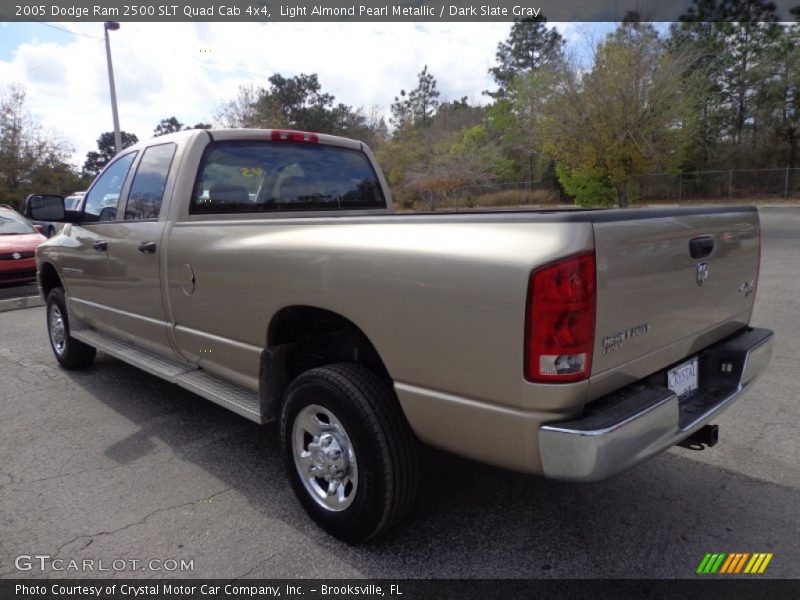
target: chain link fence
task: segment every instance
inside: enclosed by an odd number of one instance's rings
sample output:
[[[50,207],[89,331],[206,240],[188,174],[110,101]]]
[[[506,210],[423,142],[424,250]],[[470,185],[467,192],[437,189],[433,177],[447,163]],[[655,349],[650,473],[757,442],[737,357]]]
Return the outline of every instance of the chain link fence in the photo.
[[[640,176],[635,204],[666,202],[722,202],[742,200],[758,200],[787,201],[800,199],[800,168],[769,168],[764,169],[712,170],[677,173],[651,173]],[[499,182],[465,186],[450,189],[420,190],[399,203],[399,211],[464,211],[495,208],[543,208],[560,205],[573,205],[573,200],[563,192],[554,177],[548,180],[535,181]]]
[[[572,204],[572,200],[567,197],[563,197],[555,180],[530,182],[526,181],[510,182],[498,182],[458,187],[449,189],[420,190],[398,202],[398,211],[451,211],[462,212],[473,210],[495,208],[534,208],[563,203]]]
[[[756,200],[786,200],[800,198],[800,168],[787,168],[723,170],[715,170],[688,172],[675,174],[657,173],[642,175],[639,180],[639,202],[673,201]]]

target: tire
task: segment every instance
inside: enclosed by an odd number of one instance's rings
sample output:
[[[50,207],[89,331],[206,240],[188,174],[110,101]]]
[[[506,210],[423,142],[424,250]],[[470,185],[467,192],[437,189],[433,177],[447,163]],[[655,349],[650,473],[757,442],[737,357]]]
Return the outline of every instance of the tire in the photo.
[[[70,336],[69,321],[64,292],[62,288],[58,287],[51,290],[48,295],[46,304],[48,337],[54,354],[61,366],[67,369],[78,369],[87,367],[93,363],[96,353],[96,349]]]
[[[288,476],[297,497],[309,516],[327,532],[348,543],[362,542],[385,532],[398,524],[413,506],[416,498],[418,473],[416,441],[390,385],[366,368],[353,364],[337,364],[313,369],[300,375],[288,388],[281,411],[280,432]],[[333,492],[325,494],[333,486]]]

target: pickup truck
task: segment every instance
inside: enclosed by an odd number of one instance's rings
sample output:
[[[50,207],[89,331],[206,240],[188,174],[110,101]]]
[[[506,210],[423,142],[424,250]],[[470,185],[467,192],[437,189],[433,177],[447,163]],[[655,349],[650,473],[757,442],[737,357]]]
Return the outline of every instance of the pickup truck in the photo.
[[[38,283],[46,302],[47,331],[56,360],[66,369],[88,368],[98,349],[259,423],[277,420],[289,479],[303,508],[328,532],[351,543],[368,539],[400,523],[417,494],[417,445],[422,442],[487,464],[561,480],[588,482],[609,478],[677,444],[701,449],[716,444],[718,431],[711,421],[745,392],[765,369],[771,357],[773,332],[749,326],[758,280],[761,236],[755,207],[731,207],[394,214],[389,188],[370,150],[358,141],[308,132],[239,129],[186,131],[143,142],[118,154],[90,186],[79,211],[65,210],[62,196],[33,195],[25,202],[28,216],[68,224],[37,250]]]

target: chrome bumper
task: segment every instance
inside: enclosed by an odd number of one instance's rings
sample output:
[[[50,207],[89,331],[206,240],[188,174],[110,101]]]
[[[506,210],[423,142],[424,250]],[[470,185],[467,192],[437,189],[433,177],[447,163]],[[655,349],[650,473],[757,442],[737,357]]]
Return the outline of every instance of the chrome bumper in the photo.
[[[545,476],[555,479],[586,482],[603,480],[628,469],[675,445],[709,422],[737,399],[766,368],[771,357],[774,337],[771,330],[748,328],[735,336],[699,352],[699,391],[689,398],[681,400],[665,386],[666,374],[662,372],[610,395],[592,402],[579,419],[540,426],[539,437],[540,454]]]

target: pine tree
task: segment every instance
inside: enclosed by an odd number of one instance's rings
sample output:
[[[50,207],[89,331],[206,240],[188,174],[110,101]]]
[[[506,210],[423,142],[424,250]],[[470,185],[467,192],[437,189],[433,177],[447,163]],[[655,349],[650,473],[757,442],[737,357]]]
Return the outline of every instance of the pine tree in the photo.
[[[496,54],[497,66],[489,70],[500,88],[495,92],[487,92],[492,96],[498,98],[505,98],[513,81],[516,77],[552,64],[558,63],[563,60],[563,49],[565,41],[556,29],[546,27],[547,20],[544,16],[529,18],[514,22],[507,41],[499,44]]]
[[[425,65],[423,69],[418,75],[418,86],[408,94],[402,89],[399,97],[395,97],[395,101],[392,105],[392,122],[399,130],[410,125],[421,127],[429,125],[439,106],[439,93],[436,80]]]

